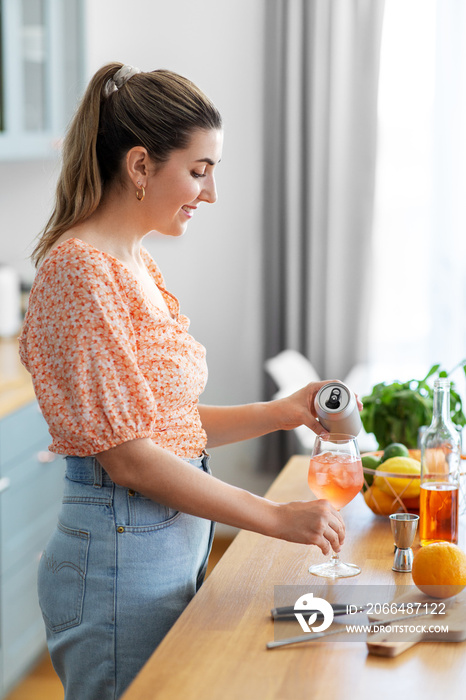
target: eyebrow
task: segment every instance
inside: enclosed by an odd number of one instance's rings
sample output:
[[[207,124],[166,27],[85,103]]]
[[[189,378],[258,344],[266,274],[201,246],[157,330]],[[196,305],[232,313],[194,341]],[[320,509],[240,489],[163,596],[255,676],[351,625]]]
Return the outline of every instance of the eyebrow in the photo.
[[[196,163],[204,162],[212,166],[215,166],[216,164],[212,159],[205,157],[207,158],[202,158],[195,161]],[[221,159],[220,158],[218,162],[220,162]]]

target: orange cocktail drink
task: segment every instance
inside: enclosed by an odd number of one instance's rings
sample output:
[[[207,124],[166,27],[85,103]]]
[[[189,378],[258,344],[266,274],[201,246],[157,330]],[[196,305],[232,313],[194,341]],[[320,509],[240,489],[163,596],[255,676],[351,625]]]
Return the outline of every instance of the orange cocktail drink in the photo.
[[[315,443],[309,465],[308,476],[309,487],[316,497],[328,500],[334,508],[338,510],[350,502],[362,488],[364,479],[361,458],[355,436],[339,434],[327,434],[316,437]],[[309,572],[315,575],[333,579],[354,576],[360,573],[360,568],[354,564],[342,562],[334,551],[329,561],[309,566]]]
[[[329,451],[311,457],[308,475],[308,483],[311,490],[317,497],[326,499],[338,510],[351,501],[363,487],[363,471],[360,457],[354,455]]]

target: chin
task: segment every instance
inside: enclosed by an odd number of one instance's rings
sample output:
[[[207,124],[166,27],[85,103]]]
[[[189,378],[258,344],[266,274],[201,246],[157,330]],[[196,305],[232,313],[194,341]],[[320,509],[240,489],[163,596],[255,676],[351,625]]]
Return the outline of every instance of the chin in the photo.
[[[185,219],[180,219],[180,217],[176,217],[172,218],[167,217],[166,222],[161,222],[160,228],[152,229],[147,233],[152,234],[160,235],[168,237],[177,238],[183,236],[186,231],[188,227],[189,222]]]
[[[175,238],[183,236],[186,230],[187,229],[174,231],[172,230],[166,231],[162,231],[154,229],[153,229],[149,231],[144,235],[151,235],[159,237],[171,237]]]
[[[162,232],[161,233],[166,236],[174,238],[182,237],[185,233],[187,229],[187,226],[186,226],[182,228],[175,228]]]

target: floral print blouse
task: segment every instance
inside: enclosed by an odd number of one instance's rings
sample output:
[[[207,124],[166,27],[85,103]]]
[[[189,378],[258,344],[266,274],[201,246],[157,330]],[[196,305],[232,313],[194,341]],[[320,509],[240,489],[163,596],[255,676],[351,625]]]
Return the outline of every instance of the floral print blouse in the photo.
[[[189,319],[180,313],[178,300],[166,290],[163,278],[155,262],[143,247],[141,252],[148,270],[158,286],[170,311],[170,317],[150,302],[142,287],[126,266],[117,259],[76,238],[63,242],[52,251],[39,269],[30,294],[28,309],[20,339],[20,358],[31,374],[36,395],[53,440],[50,449],[56,453],[79,456],[89,456],[136,438],[150,438],[158,445],[184,458],[198,458],[206,444],[206,434],[202,427],[197,406],[207,379],[205,349],[188,333]]]

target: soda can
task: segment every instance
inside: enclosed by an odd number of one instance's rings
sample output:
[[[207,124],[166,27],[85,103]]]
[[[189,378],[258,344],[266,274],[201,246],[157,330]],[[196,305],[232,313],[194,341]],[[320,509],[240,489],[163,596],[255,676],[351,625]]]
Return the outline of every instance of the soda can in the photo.
[[[340,382],[329,382],[320,389],[315,398],[315,409],[320,422],[325,429],[330,433],[340,433],[354,436],[358,435],[362,427],[359,411],[356,399],[352,391],[344,384]]]

